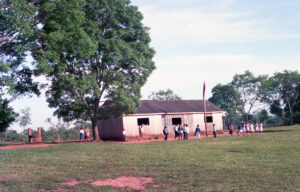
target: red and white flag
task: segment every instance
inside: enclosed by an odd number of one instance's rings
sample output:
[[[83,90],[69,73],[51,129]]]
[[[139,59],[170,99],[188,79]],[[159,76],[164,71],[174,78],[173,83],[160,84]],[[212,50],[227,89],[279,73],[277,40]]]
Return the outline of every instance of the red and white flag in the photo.
[[[205,97],[205,87],[206,89],[205,85],[205,81],[204,80],[203,89],[203,100]]]

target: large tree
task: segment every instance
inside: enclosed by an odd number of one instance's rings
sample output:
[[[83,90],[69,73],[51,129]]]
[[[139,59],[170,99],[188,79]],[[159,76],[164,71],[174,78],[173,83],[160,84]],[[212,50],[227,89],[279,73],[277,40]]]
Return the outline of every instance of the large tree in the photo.
[[[246,71],[242,74],[238,74],[234,76],[232,82],[229,84],[236,90],[237,90],[241,97],[242,114],[245,116],[247,122],[252,109],[253,110],[259,104],[261,104],[260,100],[261,101],[263,94],[262,95],[263,90],[263,86],[267,78],[268,77],[264,75],[255,77],[254,74],[249,71]]]
[[[263,100],[270,105],[270,112],[280,118],[284,121],[288,120],[288,124],[293,124],[293,120],[297,117],[295,116],[299,113],[300,89],[300,74],[296,71],[289,71],[285,70],[284,72],[276,73],[271,77],[269,78],[268,82],[264,88],[264,95]]]
[[[156,92],[152,92],[148,97],[148,99],[157,100],[179,100],[182,98],[180,97],[171,90],[169,89],[166,90],[160,90]]]
[[[65,1],[61,1],[48,1],[41,5],[40,16],[45,19],[40,38],[40,46],[34,51],[34,56],[38,62],[39,73],[46,72],[48,77],[52,82],[50,89],[47,94],[49,106],[56,108],[55,114],[67,121],[78,119],[90,119],[92,123],[94,140],[99,140],[97,120],[102,117],[103,111],[108,110],[113,112],[117,116],[123,113],[130,113],[134,112],[139,104],[139,100],[141,96],[140,90],[155,67],[153,60],[154,50],[149,47],[150,39],[147,28],[142,23],[143,16],[136,7],[131,5],[129,0],[75,0]],[[111,105],[102,105],[103,99],[111,101]]]

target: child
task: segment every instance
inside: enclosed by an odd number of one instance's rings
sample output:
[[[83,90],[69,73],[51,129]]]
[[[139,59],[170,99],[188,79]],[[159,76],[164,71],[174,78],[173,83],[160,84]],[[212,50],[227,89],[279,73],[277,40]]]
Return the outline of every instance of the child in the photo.
[[[259,132],[259,125],[257,121],[255,127],[256,132]]]
[[[166,125],[163,130],[163,133],[165,137],[164,140],[167,141],[168,137],[168,131]]]
[[[262,135],[263,129],[263,124],[262,121],[259,125],[259,130]]]
[[[200,124],[198,124],[195,131],[195,138],[196,140],[198,136],[199,139],[200,141],[200,135],[201,131],[199,125]]]
[[[126,132],[124,128],[123,127],[122,135],[122,139],[125,143],[126,139]]]
[[[188,140],[189,138],[189,130],[190,130],[188,126],[188,124],[186,124],[185,127],[185,131],[186,135],[185,140]]]
[[[175,125],[174,130],[175,135],[175,139],[179,136],[178,127],[178,125]]]
[[[90,131],[88,127],[86,127],[84,131],[85,135],[85,138],[86,142],[90,142]]]
[[[213,124],[213,132],[214,138],[218,137],[216,135],[216,131],[215,124]]]
[[[181,124],[180,124],[178,129],[179,135],[179,140],[182,140],[183,138],[183,128]]]
[[[140,139],[143,139],[143,125],[140,125],[139,127],[139,131]]]
[[[84,139],[84,132],[83,128],[80,128],[80,141],[81,143]]]
[[[234,127],[232,123],[231,124],[229,130],[230,135],[233,136],[233,131]]]

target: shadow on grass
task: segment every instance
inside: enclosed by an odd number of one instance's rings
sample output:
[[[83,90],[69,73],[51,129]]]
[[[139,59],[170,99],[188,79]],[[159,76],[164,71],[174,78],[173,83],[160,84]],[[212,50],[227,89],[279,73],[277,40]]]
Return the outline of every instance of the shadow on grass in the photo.
[[[264,132],[267,133],[280,132],[288,132],[293,130],[269,130],[265,129]]]

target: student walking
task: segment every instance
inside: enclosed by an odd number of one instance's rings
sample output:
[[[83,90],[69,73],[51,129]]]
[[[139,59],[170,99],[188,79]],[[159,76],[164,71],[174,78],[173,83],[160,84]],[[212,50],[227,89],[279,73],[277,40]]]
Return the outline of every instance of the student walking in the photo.
[[[216,132],[215,124],[213,124],[213,133],[215,139],[217,137]]]
[[[168,137],[168,131],[166,125],[163,130],[164,138],[165,141],[167,141]]]
[[[196,141],[198,137],[200,141],[200,136],[201,132],[199,124],[198,124],[195,130],[195,137]]]
[[[229,130],[230,135],[233,136],[233,131],[234,127],[232,123],[231,124]]]

